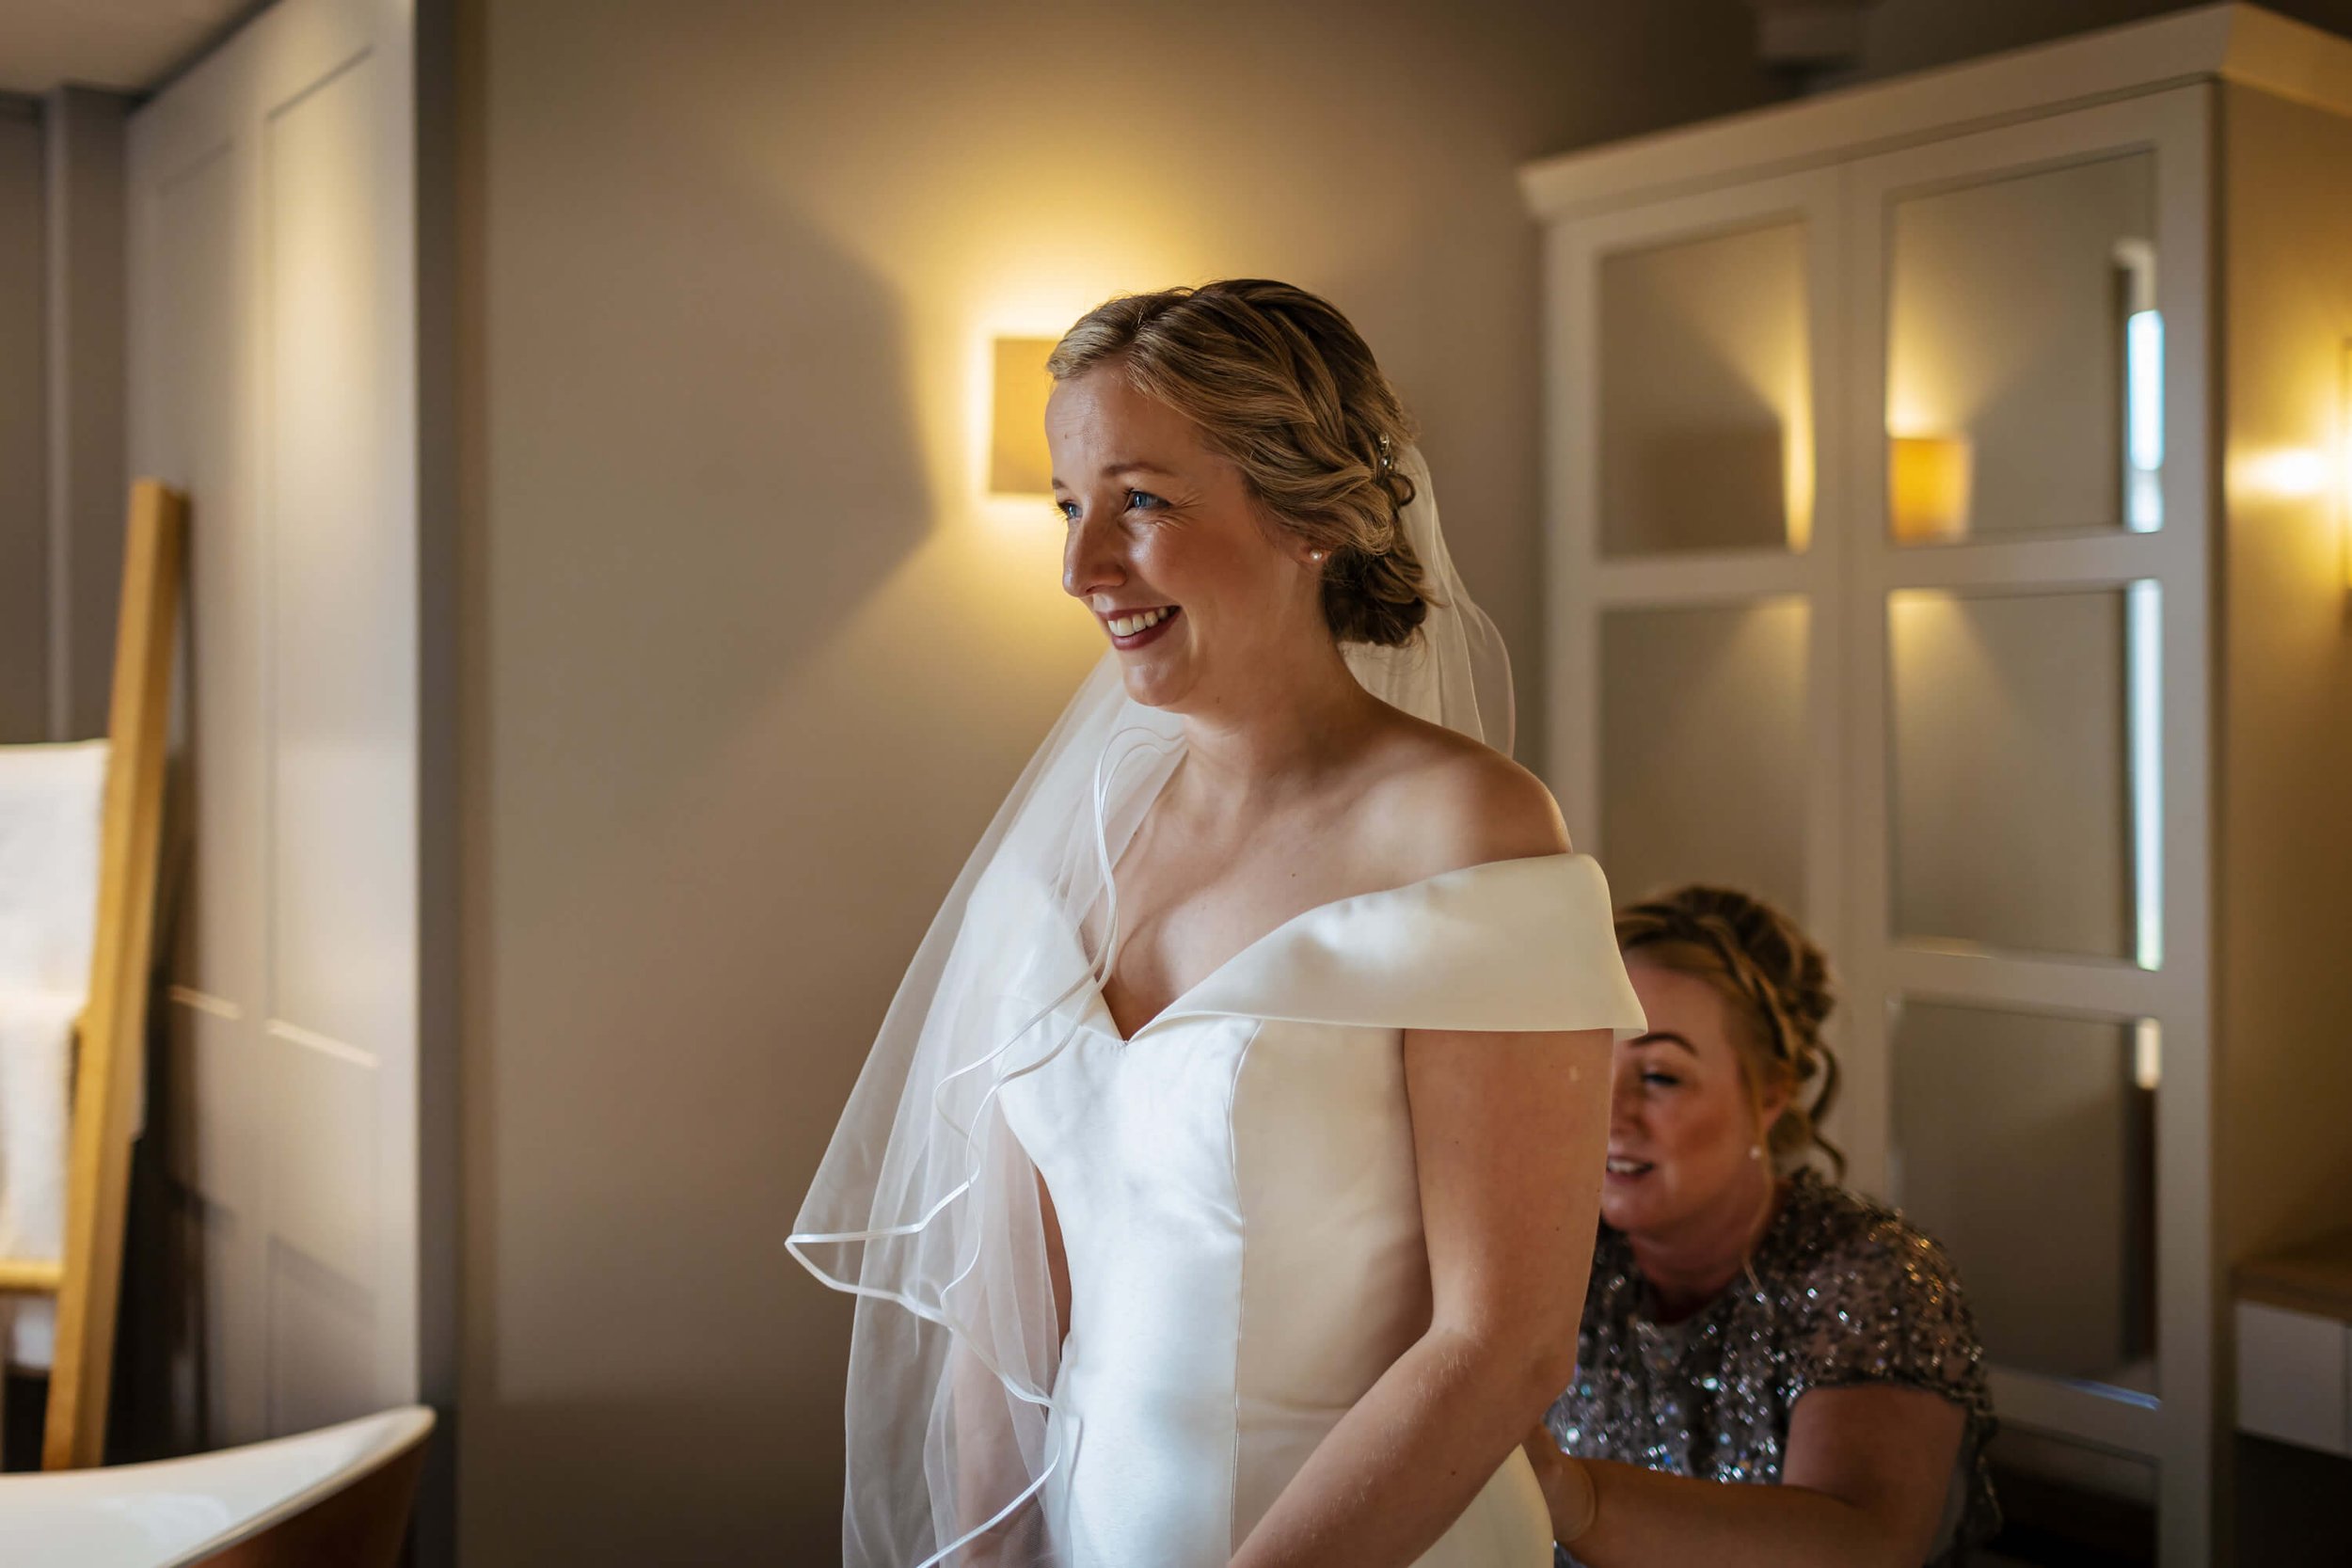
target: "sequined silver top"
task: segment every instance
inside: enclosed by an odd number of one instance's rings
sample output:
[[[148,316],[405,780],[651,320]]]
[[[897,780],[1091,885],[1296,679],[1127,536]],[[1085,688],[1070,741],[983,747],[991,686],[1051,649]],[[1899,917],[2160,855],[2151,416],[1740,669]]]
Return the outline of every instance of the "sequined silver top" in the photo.
[[[1703,1309],[1671,1325],[1657,1323],[1653,1299],[1621,1234],[1600,1228],[1583,1315],[1575,1381],[1548,1412],[1547,1424],[1565,1452],[1726,1482],[1778,1482],[1790,1412],[1810,1388],[1889,1384],[1934,1392],[1968,1414],[1949,1505],[1930,1562],[1941,1563],[1996,1530],[1999,1519],[1982,1453],[1994,1424],[1976,1329],[1952,1267],[1940,1247],[1896,1214],[1802,1169],[1788,1182],[1782,1203],[1751,1259],[1751,1270]]]

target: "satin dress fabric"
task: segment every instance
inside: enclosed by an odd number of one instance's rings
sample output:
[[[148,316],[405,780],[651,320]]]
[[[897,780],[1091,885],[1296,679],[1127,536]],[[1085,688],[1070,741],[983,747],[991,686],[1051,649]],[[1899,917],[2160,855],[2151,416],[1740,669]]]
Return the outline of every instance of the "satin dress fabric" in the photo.
[[[1615,945],[1606,880],[1589,856],[1562,854],[1477,865],[1311,909],[1257,940],[1125,1039],[1090,982],[1061,1002],[1063,1044],[1044,1065],[1001,1085],[1003,1115],[1052,1196],[1068,1258],[1073,1303],[1048,1419],[1061,1457],[1044,1483],[1044,1522],[1057,1562],[1222,1568],[1332,1428],[1428,1326],[1432,1299],[1402,1057],[1405,1030],[1641,1032],[1645,1022]],[[1528,1460],[1516,1448],[1418,1568],[1542,1568],[1553,1560],[1549,1516]],[[1011,990],[1044,1004],[1087,962],[1073,931],[1067,951],[1038,954]],[[1606,1093],[1608,1061],[1587,1063]]]

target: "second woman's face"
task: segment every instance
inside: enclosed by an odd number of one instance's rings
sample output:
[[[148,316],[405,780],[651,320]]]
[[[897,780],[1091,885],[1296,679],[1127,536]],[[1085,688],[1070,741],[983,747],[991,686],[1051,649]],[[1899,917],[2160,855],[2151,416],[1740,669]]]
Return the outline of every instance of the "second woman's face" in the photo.
[[[1719,1214],[1725,1204],[1755,1204],[1757,1166],[1750,1152],[1759,1142],[1757,1111],[1751,1103],[1729,1006],[1721,991],[1706,978],[1645,963],[1629,958],[1628,973],[1648,1022],[1648,1033],[1615,1045],[1608,1158],[1601,1200],[1603,1222],[1624,1232],[1667,1237]]]
[[[1093,612],[1108,642],[1120,652],[1127,692],[1139,703],[1186,713],[1241,701],[1249,684],[1280,666],[1299,637],[1324,636],[1317,573],[1307,564],[1303,546],[1277,539],[1235,465],[1208,447],[1198,425],[1169,405],[1133,388],[1115,363],[1058,383],[1049,400],[1045,426],[1053,462],[1055,501],[1066,523],[1063,586]]]

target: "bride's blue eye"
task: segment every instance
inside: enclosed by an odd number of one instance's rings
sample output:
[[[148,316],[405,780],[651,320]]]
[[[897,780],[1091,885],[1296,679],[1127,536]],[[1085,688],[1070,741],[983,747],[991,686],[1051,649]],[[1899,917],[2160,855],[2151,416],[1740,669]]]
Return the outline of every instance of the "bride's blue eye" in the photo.
[[[1075,521],[1077,515],[1077,502],[1061,499],[1054,503],[1056,512],[1065,522]]]
[[[1130,508],[1151,509],[1163,507],[1167,504],[1163,499],[1148,492],[1131,489],[1127,492]]]

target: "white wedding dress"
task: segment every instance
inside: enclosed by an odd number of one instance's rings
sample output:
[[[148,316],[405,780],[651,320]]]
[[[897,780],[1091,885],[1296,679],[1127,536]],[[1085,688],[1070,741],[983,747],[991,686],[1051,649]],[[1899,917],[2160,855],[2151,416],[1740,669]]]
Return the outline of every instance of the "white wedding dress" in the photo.
[[[1052,1195],[1068,1256],[1073,1303],[1049,1415],[1058,1461],[1044,1481],[1042,1520],[1053,1561],[1077,1568],[1221,1568],[1329,1431],[1427,1327],[1431,1302],[1402,1058],[1403,1030],[1639,1030],[1644,1023],[1614,943],[1608,889],[1593,859],[1562,854],[1482,864],[1313,908],[1248,945],[1126,1039],[1120,1036],[1073,930],[1065,944],[1039,943],[1008,989],[1010,1012],[1050,1007],[1064,1043],[1047,1060],[998,1084],[1003,1117]],[[1548,1513],[1529,1463],[1516,1448],[1421,1568],[1548,1568],[1553,1558]],[[981,886],[975,909],[1020,895]]]
[[[1120,656],[1109,652],[1089,674],[982,836],[908,968],[786,1244],[820,1280],[856,1296],[845,1403],[845,1568],[1222,1568],[1327,1433],[1426,1328],[1431,1295],[1403,1069],[1403,1030],[1638,1032],[1643,1021],[1617,952],[1606,885],[1592,860],[1569,853],[1478,865],[1313,908],[1257,940],[1124,1040],[1100,993],[1117,948],[1116,863],[1186,749],[1183,720],[1126,698]],[[1341,649],[1367,692],[1508,754],[1514,710],[1506,654],[1452,565],[1425,464],[1408,448],[1396,461],[1414,496],[1399,518],[1426,576],[1426,619],[1408,645]],[[1542,1568],[1551,1560],[1548,1519],[1529,1465],[1515,1448],[1422,1568]],[[1058,1212],[1073,1295],[1067,1340],[1059,1331],[1040,1181]]]

